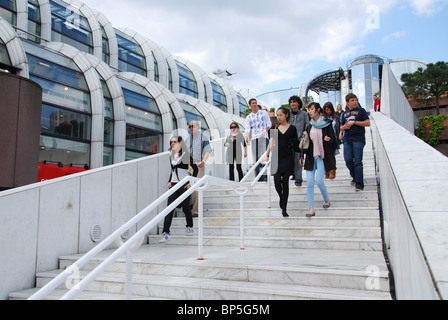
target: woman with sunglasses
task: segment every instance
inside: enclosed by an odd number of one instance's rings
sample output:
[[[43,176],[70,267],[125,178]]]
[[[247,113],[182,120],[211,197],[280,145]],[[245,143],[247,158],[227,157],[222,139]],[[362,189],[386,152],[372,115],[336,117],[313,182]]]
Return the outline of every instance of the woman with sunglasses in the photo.
[[[176,136],[171,138],[169,151],[171,151],[170,158],[171,172],[168,184],[169,189],[173,188],[176,184],[180,182],[189,175],[188,170],[190,165],[197,176],[198,166],[194,164],[185,142],[181,136]],[[193,217],[190,205],[190,200],[191,196],[188,196],[181,204],[186,220],[186,232],[188,236],[194,236],[193,227]],[[165,217],[162,239],[158,243],[163,243],[168,241],[171,239],[170,230],[174,212],[174,210]],[[190,183],[187,183],[176,192],[168,198],[168,206],[181,196],[191,187]]]
[[[244,176],[242,168],[243,148],[244,150],[244,158],[247,158],[247,146],[244,135],[240,132],[240,128],[237,122],[232,122],[230,126],[231,133],[227,137],[224,145],[227,147],[227,153],[226,160],[229,165],[229,175],[231,181],[235,181],[235,173],[234,175],[235,163],[237,168],[239,179],[240,182]]]

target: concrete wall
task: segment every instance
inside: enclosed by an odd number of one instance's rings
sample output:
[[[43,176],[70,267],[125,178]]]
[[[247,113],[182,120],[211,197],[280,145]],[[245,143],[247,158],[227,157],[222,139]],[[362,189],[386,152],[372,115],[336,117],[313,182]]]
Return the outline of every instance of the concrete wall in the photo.
[[[413,134],[414,134],[416,125],[418,121],[409,102],[391,69],[390,64],[383,64],[383,73],[381,93],[381,112],[393,120]]]
[[[34,287],[36,272],[58,269],[58,256],[63,255],[87,252],[97,244],[92,241],[90,234],[93,224],[99,224],[103,231],[103,239],[167,191],[167,183],[169,172],[168,153],[146,158],[49,181],[18,188],[0,193],[0,299],[7,299],[9,292]],[[142,223],[148,222],[157,214],[155,212]],[[135,233],[136,228],[129,233]]]
[[[27,79],[14,75],[1,72],[0,77],[0,144],[2,154],[0,158],[0,190],[23,186],[37,181],[38,173],[39,146],[42,94],[42,88],[37,84]]]
[[[446,191],[448,184],[448,158],[413,135],[394,121],[380,113],[373,113],[372,127],[377,167],[381,193],[381,203],[384,220],[385,237],[387,249],[395,279],[396,294],[398,300],[421,299],[448,299],[448,235],[446,231],[448,224],[448,199]]]

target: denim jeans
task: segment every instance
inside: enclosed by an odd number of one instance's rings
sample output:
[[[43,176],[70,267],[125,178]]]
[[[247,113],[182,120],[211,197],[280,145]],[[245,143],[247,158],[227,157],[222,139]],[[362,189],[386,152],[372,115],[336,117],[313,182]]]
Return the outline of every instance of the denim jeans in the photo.
[[[325,172],[326,172],[324,164],[323,159],[318,157],[314,157],[314,171],[306,171],[307,175],[307,193],[308,197],[309,209],[314,209],[314,184],[316,183],[320,190],[325,202],[329,202],[330,201],[328,193],[326,186],[324,182]],[[317,175],[316,173],[317,170]]]
[[[365,142],[344,142],[344,157],[346,165],[350,172],[350,174],[356,183],[356,187],[364,187],[363,164],[363,151],[365,146]]]

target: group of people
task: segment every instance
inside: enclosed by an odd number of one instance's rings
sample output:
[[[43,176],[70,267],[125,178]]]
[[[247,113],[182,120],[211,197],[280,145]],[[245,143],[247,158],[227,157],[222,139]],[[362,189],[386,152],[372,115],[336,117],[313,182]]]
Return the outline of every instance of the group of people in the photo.
[[[290,109],[282,107],[277,110],[277,123],[274,129],[268,113],[260,109],[256,99],[251,99],[249,103],[252,113],[246,117],[245,134],[241,133],[238,122],[230,123],[230,133],[226,138],[224,145],[227,149],[226,161],[229,165],[229,179],[235,181],[235,166],[240,182],[243,178],[242,159],[247,157],[247,150],[249,146],[256,161],[266,154],[262,162],[255,170],[257,177],[264,163],[270,156],[275,188],[279,197],[279,205],[285,218],[289,216],[287,212],[290,177],[298,187],[303,183],[303,167],[306,171],[309,211],[307,217],[315,217],[314,184],[318,186],[324,200],[323,208],[327,209],[331,207],[330,198],[324,180],[336,178],[336,157],[340,144],[344,144],[344,160],[352,178],[351,182],[359,192],[364,189],[363,163],[363,151],[365,144],[365,127],[371,126],[367,112],[359,106],[356,95],[350,94],[346,96],[347,110],[343,112],[339,108],[335,111],[331,103],[325,104],[323,109],[319,103],[311,103],[306,111],[302,110],[303,102],[297,95],[289,99]],[[210,155],[211,149],[208,138],[201,133],[199,123],[193,120],[189,124],[191,135],[189,148],[181,136],[173,137],[170,142],[171,159],[171,172],[168,187],[172,188],[189,174],[199,178],[204,177],[204,165]],[[193,211],[197,211],[197,198],[194,194],[181,203],[187,222],[187,235],[193,235]],[[174,210],[165,219],[161,243],[170,240],[170,228]],[[172,203],[192,186],[186,184],[168,199],[168,205]],[[309,145],[306,150],[299,147],[304,131],[309,138]],[[264,181],[268,178],[263,175],[259,181]]]
[[[301,186],[303,181],[302,176],[303,167],[306,171],[307,183],[307,195],[309,207],[309,211],[306,216],[311,217],[315,216],[314,193],[314,186],[317,185],[324,199],[323,208],[327,209],[331,207],[330,198],[325,184],[324,179],[336,179],[336,156],[342,142],[344,146],[344,160],[352,178],[351,183],[356,187],[356,191],[364,190],[363,159],[363,151],[366,143],[365,136],[365,127],[370,127],[370,120],[366,111],[359,106],[358,99],[355,94],[347,94],[346,99],[347,109],[343,112],[340,106],[336,112],[331,102],[325,104],[323,109],[319,103],[311,103],[306,112],[302,110],[302,101],[298,96],[294,96],[289,99],[290,109],[282,107],[277,110],[277,117],[278,123],[271,134],[271,139],[266,151],[265,162],[270,155],[275,188],[279,197],[279,204],[283,217],[288,217],[287,209],[289,194],[289,180],[291,176],[297,186]],[[258,115],[259,111],[252,107],[252,113],[246,120],[246,137],[256,128],[264,128],[265,122],[261,124],[255,120],[266,116]],[[306,150],[299,147],[304,131],[309,138],[309,145]],[[270,128],[265,128],[264,130],[268,132]]]

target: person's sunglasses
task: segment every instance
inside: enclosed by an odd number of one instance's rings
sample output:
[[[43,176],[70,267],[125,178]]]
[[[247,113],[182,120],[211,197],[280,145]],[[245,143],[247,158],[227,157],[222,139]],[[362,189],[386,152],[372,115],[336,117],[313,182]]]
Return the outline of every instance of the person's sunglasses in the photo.
[[[231,126],[230,129],[238,129],[238,127],[236,126]]]

